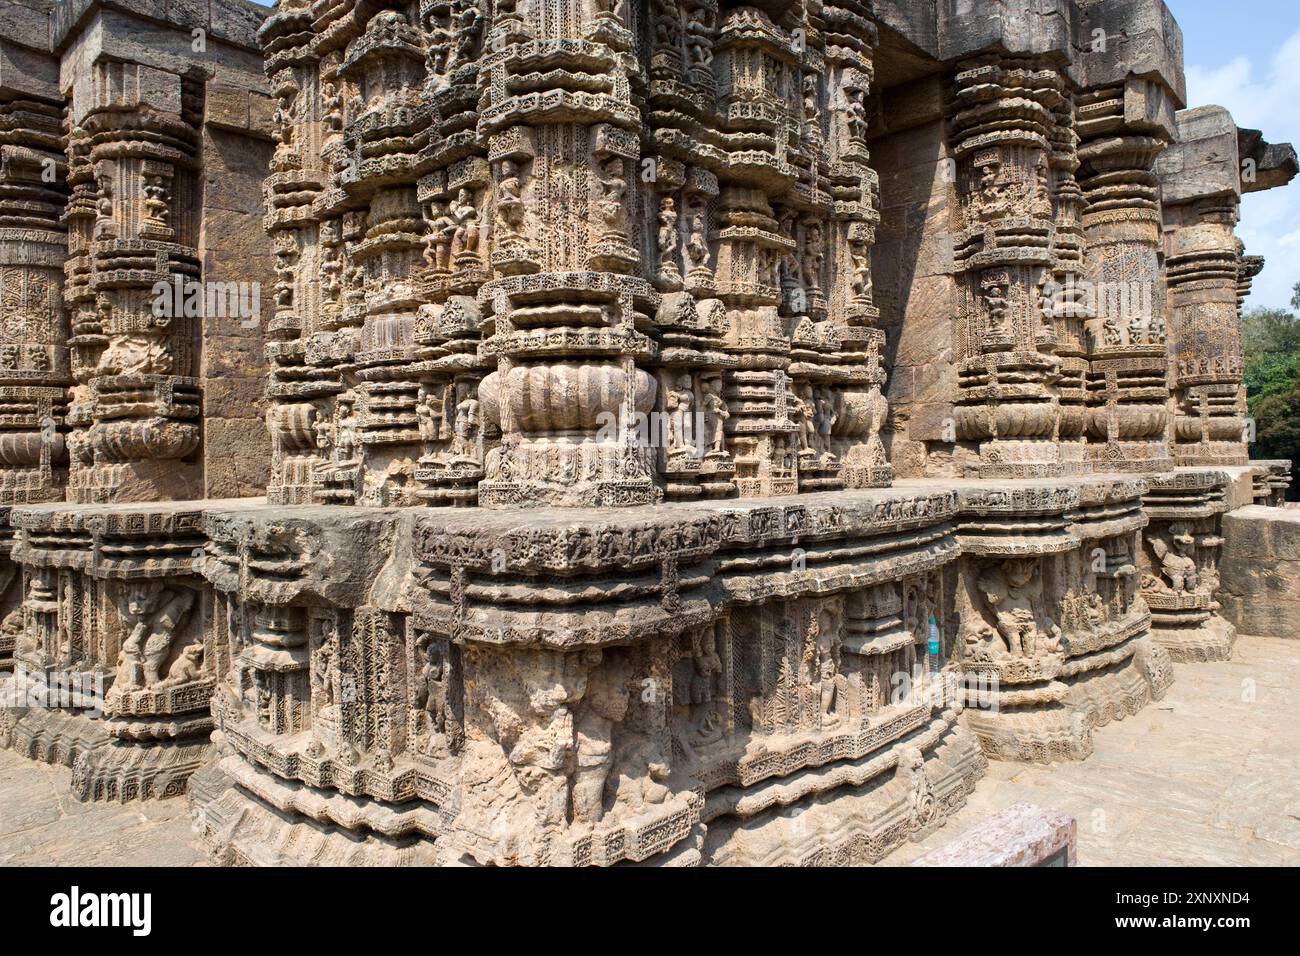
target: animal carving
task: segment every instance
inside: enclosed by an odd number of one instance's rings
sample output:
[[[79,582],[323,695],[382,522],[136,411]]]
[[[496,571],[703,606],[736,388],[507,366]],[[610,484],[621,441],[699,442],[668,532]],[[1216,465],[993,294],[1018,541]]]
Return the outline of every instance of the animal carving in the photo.
[[[1172,524],[1169,530],[1168,541],[1158,536],[1152,536],[1151,541],[1152,549],[1160,563],[1160,571],[1168,581],[1168,586],[1172,591],[1193,593],[1200,589],[1200,575],[1192,551],[1195,539],[1185,526],[1180,524]]]
[[[173,588],[155,580],[128,583],[122,614],[129,634],[123,644],[117,677],[118,684],[126,688],[151,687],[162,682],[161,669],[169,654],[177,631],[189,612],[196,594],[187,588]]]
[[[167,676],[157,686],[161,688],[177,686],[201,679],[203,675],[204,646],[202,642],[195,642],[185,647],[176,658],[169,669]]]

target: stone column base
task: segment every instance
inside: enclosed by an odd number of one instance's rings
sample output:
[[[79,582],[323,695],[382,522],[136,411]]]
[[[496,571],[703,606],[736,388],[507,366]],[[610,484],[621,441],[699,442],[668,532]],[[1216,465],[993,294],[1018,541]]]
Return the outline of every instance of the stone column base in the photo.
[[[189,780],[189,801],[195,829],[216,861],[223,865],[263,866],[310,865],[341,866],[427,866],[439,863],[436,839],[443,829],[435,808],[421,802],[398,809],[368,798],[356,798],[283,779],[257,770],[235,757],[227,757],[200,770]]]
[[[1086,759],[1093,751],[1091,728],[1075,708],[1058,703],[1045,708],[1025,709],[1001,709],[996,712],[967,709],[965,720],[986,755],[995,759],[1042,763]]]
[[[950,709],[923,729],[874,754],[850,764],[828,767],[737,795],[725,792],[709,794],[704,816],[709,821],[704,850],[705,863],[716,866],[840,866],[877,864],[908,840],[919,840],[947,822],[964,804],[988,765],[976,739],[957,719],[957,712]]]
[[[849,865],[878,863],[908,839],[922,839],[962,807],[988,766],[976,740],[950,711],[923,730],[856,763],[822,768],[795,779],[782,779],[738,796],[726,790],[710,796],[703,814],[714,822],[700,823],[668,851],[637,865],[668,866],[721,865]],[[455,818],[419,800],[397,808],[372,799],[352,797],[281,778],[229,756],[190,777],[189,798],[196,829],[216,861],[224,865],[279,866],[287,865],[392,866],[455,865],[465,862],[450,834]]]
[[[1236,627],[1216,614],[1198,627],[1190,628],[1154,628],[1152,634],[1155,641],[1166,650],[1173,661],[1183,663],[1226,661],[1231,659],[1236,637]]]
[[[112,801],[124,803],[139,799],[163,799],[184,795],[190,775],[212,759],[214,751],[208,740],[204,738],[187,741],[164,741],[144,743],[132,741],[114,740],[82,754],[73,764],[72,789],[75,796],[83,802]]]
[[[76,712],[34,708],[21,710],[0,710],[0,746],[10,749],[32,760],[71,767],[94,751],[107,745],[111,739],[101,723]]]
[[[1065,681],[1070,685],[1064,703],[1079,713],[1090,730],[1137,713],[1153,700],[1162,697],[1168,685],[1163,669],[1157,668],[1149,679],[1145,666],[1146,656],[1160,653],[1153,649],[1149,637],[1143,637],[1124,649],[1130,653],[1114,663],[1109,663]]]
[[[33,760],[72,768],[71,790],[78,800],[127,802],[138,799],[161,799],[184,794],[188,777],[214,755],[206,735],[182,740],[123,740],[111,736],[109,721],[95,719],[77,711],[31,707],[19,709],[0,709],[0,745]]]
[[[1113,648],[1066,661],[1057,679],[1064,685],[1064,694],[1046,694],[1047,703],[983,710],[968,706],[963,718],[990,758],[1041,763],[1086,759],[1093,751],[1092,730],[1140,711],[1151,701],[1162,698],[1173,680],[1169,654],[1147,635]]]

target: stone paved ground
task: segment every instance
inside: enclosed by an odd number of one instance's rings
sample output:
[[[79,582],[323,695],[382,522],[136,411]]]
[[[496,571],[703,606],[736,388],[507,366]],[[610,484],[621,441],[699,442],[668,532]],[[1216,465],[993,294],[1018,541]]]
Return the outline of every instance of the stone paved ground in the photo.
[[[206,855],[191,832],[187,801],[182,799],[114,804],[82,804],[70,791],[71,769],[28,761],[7,750],[0,750],[0,866],[33,865],[64,865],[179,866],[208,864]]]
[[[1175,682],[1165,697],[1134,716],[1094,731],[1095,752],[1086,762],[1037,766],[994,761],[964,810],[924,841],[901,848],[888,862],[904,863],[1021,799],[1075,816],[1078,826],[1078,858],[1080,865],[1300,865],[1300,726],[1294,707],[1300,696],[1300,639],[1240,637],[1231,662],[1175,665]]]
[[[1300,865],[1300,726],[1293,705],[1300,696],[1300,640],[1242,637],[1232,662],[1175,666],[1176,680],[1167,697],[1135,716],[1097,731],[1095,754],[1084,763],[1045,767],[995,762],[966,807],[951,822],[920,843],[901,848],[889,862],[906,862],[1014,802],[1025,800],[1072,814],[1079,822],[1079,863],[1086,865]],[[0,750],[0,865],[43,864],[96,865],[201,865],[207,862],[189,827],[185,801],[84,805],[70,796],[68,769],[32,763]]]

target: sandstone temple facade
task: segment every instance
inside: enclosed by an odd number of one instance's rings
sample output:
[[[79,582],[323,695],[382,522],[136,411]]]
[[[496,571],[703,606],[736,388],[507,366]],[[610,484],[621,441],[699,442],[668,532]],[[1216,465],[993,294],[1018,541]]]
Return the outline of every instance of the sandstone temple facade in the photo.
[[[1297,157],[1213,106],[1186,109],[1179,28],[1160,0],[287,0],[270,10],[238,1],[16,0],[0,21],[0,578],[0,745],[70,767],[81,800],[186,799],[217,860],[236,863],[690,865],[873,863],[961,807],[993,757],[1025,761],[1086,760],[1095,734],[1162,695],[1178,662],[1228,657],[1236,634],[1219,601],[1223,513],[1283,501],[1291,465],[1248,460],[1239,304],[1262,265],[1234,236],[1241,193],[1286,185]]]

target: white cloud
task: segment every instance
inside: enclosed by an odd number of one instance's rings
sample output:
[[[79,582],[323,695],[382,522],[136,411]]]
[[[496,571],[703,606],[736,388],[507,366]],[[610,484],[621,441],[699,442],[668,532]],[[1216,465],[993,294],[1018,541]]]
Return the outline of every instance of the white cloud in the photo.
[[[1257,64],[1241,56],[1211,70],[1194,64],[1186,68],[1188,106],[1219,105],[1229,110],[1240,127],[1260,129],[1268,142],[1300,142],[1300,29],[1285,40],[1267,64]],[[1300,179],[1286,187],[1243,196],[1239,233],[1249,253],[1266,257],[1264,272],[1255,279],[1247,306],[1285,307],[1290,302],[1292,285],[1300,281],[1300,230],[1295,228],[1300,221]]]

